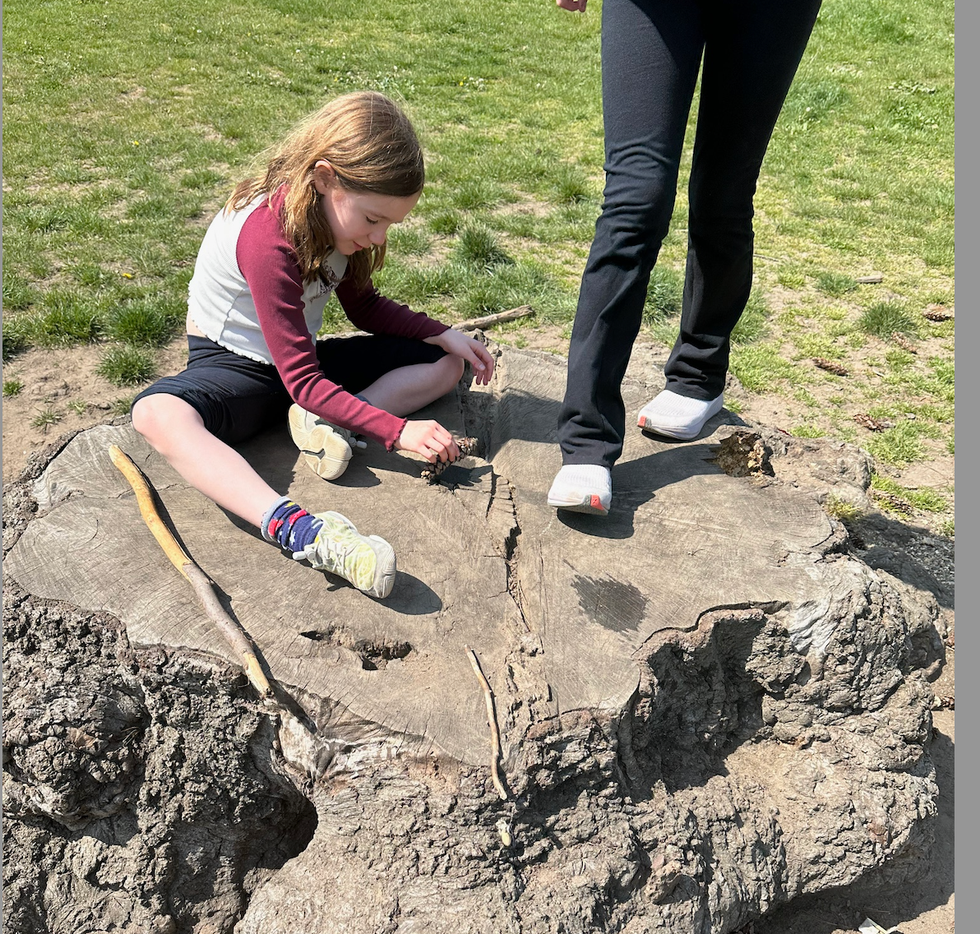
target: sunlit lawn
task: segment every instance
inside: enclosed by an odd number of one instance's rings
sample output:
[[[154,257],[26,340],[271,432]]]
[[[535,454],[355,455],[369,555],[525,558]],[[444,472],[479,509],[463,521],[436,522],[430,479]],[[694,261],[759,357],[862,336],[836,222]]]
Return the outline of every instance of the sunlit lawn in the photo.
[[[599,0],[582,16],[559,11],[551,0],[502,0],[487,6],[458,0],[240,4],[207,0],[197,4],[9,0],[3,21],[4,360],[32,346],[94,341],[105,344],[105,375],[121,382],[152,367],[154,348],[180,332],[191,268],[206,222],[262,148],[329,96],[356,88],[376,88],[400,100],[417,123],[427,152],[429,183],[416,212],[392,238],[390,262],[377,281],[389,294],[450,321],[531,303],[537,314],[506,334],[548,323],[567,330],[601,195],[602,132],[599,87]],[[790,405],[821,408],[793,430],[862,442],[886,465],[953,452],[953,321],[930,321],[921,315],[929,305],[953,306],[953,2],[827,0],[774,137],[757,194],[756,288],[739,332],[731,369],[748,392],[782,394]],[[682,187],[648,300],[644,338],[670,343],[676,331],[686,236],[686,198]],[[851,372],[837,407],[812,387],[837,378],[809,364],[814,357],[833,359]],[[869,440],[846,414],[854,404],[898,426]],[[859,282],[873,272],[881,283]]]

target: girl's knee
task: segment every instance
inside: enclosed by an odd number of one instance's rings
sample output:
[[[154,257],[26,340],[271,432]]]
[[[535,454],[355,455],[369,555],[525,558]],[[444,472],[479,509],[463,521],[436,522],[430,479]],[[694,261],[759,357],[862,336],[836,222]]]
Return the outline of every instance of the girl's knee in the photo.
[[[453,384],[457,383],[462,378],[465,368],[465,361],[460,357],[448,354],[444,359],[446,368],[449,375],[452,379]]]
[[[156,393],[137,399],[132,408],[131,417],[133,428],[158,450],[168,437],[173,437],[176,424],[185,418],[192,417],[195,413],[192,407],[179,398],[163,393]]]
[[[440,395],[450,391],[459,382],[463,375],[465,367],[465,362],[461,357],[451,354],[447,354],[433,365],[437,375],[438,386],[441,390]]]
[[[130,414],[133,427],[140,435],[147,437],[153,433],[157,421],[158,395],[151,395],[140,398],[133,404]]]

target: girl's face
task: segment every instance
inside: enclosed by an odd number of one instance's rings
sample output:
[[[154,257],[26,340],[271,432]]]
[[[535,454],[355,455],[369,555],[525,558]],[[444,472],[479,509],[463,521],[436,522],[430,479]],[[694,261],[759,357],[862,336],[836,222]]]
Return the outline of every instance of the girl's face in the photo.
[[[348,191],[340,184],[332,167],[322,160],[316,163],[314,174],[314,185],[321,195],[324,213],[334,238],[335,247],[341,254],[349,256],[359,250],[385,244],[388,230],[393,224],[401,223],[419,201],[420,193],[406,197],[391,196],[369,193]]]

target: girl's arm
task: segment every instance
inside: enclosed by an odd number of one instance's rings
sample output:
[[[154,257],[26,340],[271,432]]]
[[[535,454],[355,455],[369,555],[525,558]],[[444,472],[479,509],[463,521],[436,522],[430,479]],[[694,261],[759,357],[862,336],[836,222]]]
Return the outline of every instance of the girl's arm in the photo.
[[[438,346],[470,363],[476,374],[477,383],[487,385],[493,373],[494,360],[483,344],[420,312],[414,312],[406,305],[398,303],[380,294],[370,280],[364,288],[358,289],[348,280],[337,287],[336,294],[348,318],[360,329],[368,332],[413,338]]]
[[[407,305],[400,304],[380,294],[370,280],[360,289],[349,279],[341,282],[336,289],[336,295],[346,315],[357,328],[370,333],[404,337],[422,340],[442,334],[449,326],[435,320],[421,312],[412,311]]]
[[[407,420],[377,408],[357,398],[324,376],[319,366],[313,338],[308,332],[303,310],[303,284],[293,251],[286,242],[268,239],[258,248],[250,248],[239,239],[238,262],[250,290],[261,329],[275,365],[292,400],[305,409],[333,423],[378,441],[390,451],[394,449]]]
[[[458,356],[471,365],[475,374],[477,384],[487,385],[492,377],[494,366],[494,358],[483,344],[460,331],[449,328],[435,337],[426,338],[425,342],[440,347],[448,353]]]

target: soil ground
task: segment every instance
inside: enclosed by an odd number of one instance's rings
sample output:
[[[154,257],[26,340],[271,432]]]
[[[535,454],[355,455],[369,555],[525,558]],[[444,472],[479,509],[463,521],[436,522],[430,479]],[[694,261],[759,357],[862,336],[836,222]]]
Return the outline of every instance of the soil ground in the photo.
[[[954,690],[955,637],[952,608],[944,612],[949,628],[947,662],[934,686],[938,706],[934,713],[935,741],[931,750],[941,790],[935,849],[918,882],[893,886],[886,878],[871,879],[845,890],[805,898],[743,929],[743,934],[855,934],[865,918],[905,934],[949,934],[954,931],[954,800],[953,796],[955,695]],[[100,350],[96,345],[63,349],[34,350],[20,355],[4,367],[4,380],[19,380],[22,390],[3,400],[2,459],[4,485],[21,474],[31,455],[58,441],[61,436],[124,416],[133,393],[115,387],[97,374]],[[735,387],[732,395],[738,397],[741,419],[777,429],[787,417],[783,398],[752,395]],[[908,487],[920,485],[941,488],[953,486],[953,458],[938,458],[909,469],[898,481]],[[491,335],[497,340],[564,354],[568,343],[558,328],[526,328],[519,331]],[[931,574],[953,587],[953,548],[930,549]],[[179,371],[187,355],[183,336],[162,349],[159,360],[160,374]],[[921,524],[914,515],[906,518],[913,532]],[[931,537],[927,528],[922,527],[922,537]]]

